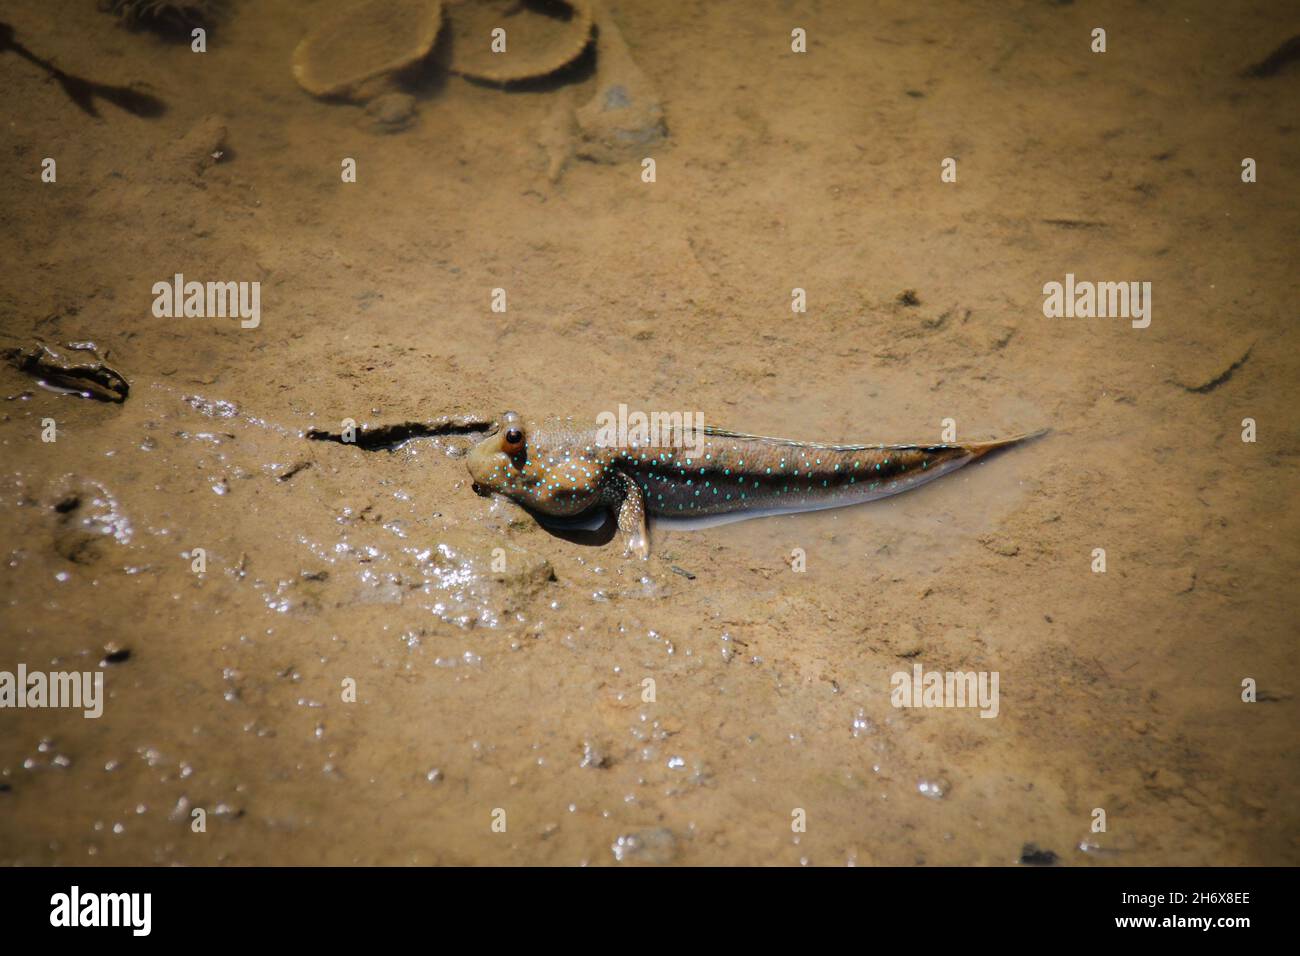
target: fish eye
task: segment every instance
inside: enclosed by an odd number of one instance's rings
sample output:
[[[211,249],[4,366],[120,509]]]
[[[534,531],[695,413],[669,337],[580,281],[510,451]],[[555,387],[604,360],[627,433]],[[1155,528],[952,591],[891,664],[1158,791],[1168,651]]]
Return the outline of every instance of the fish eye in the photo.
[[[522,430],[516,427],[511,427],[505,431],[503,441],[503,447],[505,451],[511,454],[515,454],[522,450],[524,443],[524,436]]]

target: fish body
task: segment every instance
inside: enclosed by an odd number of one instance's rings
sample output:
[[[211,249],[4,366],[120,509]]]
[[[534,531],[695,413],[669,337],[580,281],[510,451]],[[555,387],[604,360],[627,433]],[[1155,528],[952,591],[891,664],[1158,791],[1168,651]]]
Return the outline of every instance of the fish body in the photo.
[[[482,491],[502,494],[543,515],[570,517],[603,507],[616,509],[629,551],[647,557],[646,514],[672,518],[703,518],[740,513],[788,513],[849,505],[901,493],[948,473],[987,454],[1036,436],[1030,435],[979,443],[874,444],[848,445],[793,441],[703,427],[672,446],[601,442],[599,429],[570,419],[525,420],[515,413],[506,413],[499,429],[470,451],[467,463],[476,486]]]

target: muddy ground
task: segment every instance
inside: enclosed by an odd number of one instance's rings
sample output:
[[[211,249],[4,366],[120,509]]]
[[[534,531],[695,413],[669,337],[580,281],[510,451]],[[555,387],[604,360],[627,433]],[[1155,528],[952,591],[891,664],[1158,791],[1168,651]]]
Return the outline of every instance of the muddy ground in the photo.
[[[167,110],[148,118],[101,100],[91,117],[38,64],[1,53],[0,348],[90,341],[131,386],[122,404],[54,393],[14,367],[0,369],[0,670],[102,670],[108,701],[97,721],[67,710],[0,710],[0,864],[1014,864],[1030,842],[1067,865],[1298,864],[1297,749],[1297,276],[1300,63],[1242,76],[1300,28],[1294,8],[1272,3],[610,3],[609,10],[662,104],[668,131],[647,184],[638,157],[603,163],[573,155],[568,115],[595,95],[598,66],[590,55],[555,81],[507,91],[431,70],[406,81],[417,110],[409,128],[385,133],[360,106],[313,100],[290,75],[292,49],[331,3],[244,1],[213,31],[207,54],[121,25],[93,4],[12,0],[3,14],[24,47],[69,73],[156,94]],[[947,417],[968,440],[1051,426],[1052,435],[895,499],[853,508],[655,535],[649,562],[549,533],[513,504],[476,497],[461,457],[472,436],[418,439],[386,451],[304,439],[306,429],[520,411],[590,417],[623,401],[638,409],[700,410],[711,425],[823,441],[935,441]],[[923,669],[997,671],[1000,713],[891,707],[890,675]],[[261,323],[154,316],[152,285],[173,277],[261,283]],[[1044,317],[1042,286],[1065,278],[1152,282],[1152,321]],[[808,30],[808,53],[790,52],[792,28]],[[1107,53],[1089,51],[1093,27],[1107,28]],[[357,159],[357,183],[341,183],[341,158]],[[807,290],[807,314],[791,313],[793,287]],[[957,158],[957,182],[940,182],[943,158]],[[1242,158],[1257,160],[1258,182],[1242,183]],[[491,289],[507,290],[508,312],[491,311]],[[41,182],[43,158],[57,159],[57,182]]]

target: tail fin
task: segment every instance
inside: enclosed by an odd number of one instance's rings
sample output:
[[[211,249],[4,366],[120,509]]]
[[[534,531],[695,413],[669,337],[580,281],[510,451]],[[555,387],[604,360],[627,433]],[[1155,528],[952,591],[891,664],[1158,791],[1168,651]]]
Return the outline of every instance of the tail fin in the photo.
[[[1046,427],[1035,431],[1007,438],[983,442],[964,443],[964,447],[976,460],[991,453],[1042,437],[1049,433],[1051,429]]]

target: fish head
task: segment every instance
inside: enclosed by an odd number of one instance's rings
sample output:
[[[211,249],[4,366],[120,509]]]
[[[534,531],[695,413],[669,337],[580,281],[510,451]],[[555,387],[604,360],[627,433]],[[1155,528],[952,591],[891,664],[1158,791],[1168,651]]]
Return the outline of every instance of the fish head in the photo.
[[[577,515],[599,503],[608,473],[608,453],[594,444],[591,431],[580,430],[567,420],[550,419],[539,422],[526,420],[513,411],[502,416],[499,429],[470,450],[466,460],[476,491],[485,495],[500,494],[540,513],[561,516]]]

